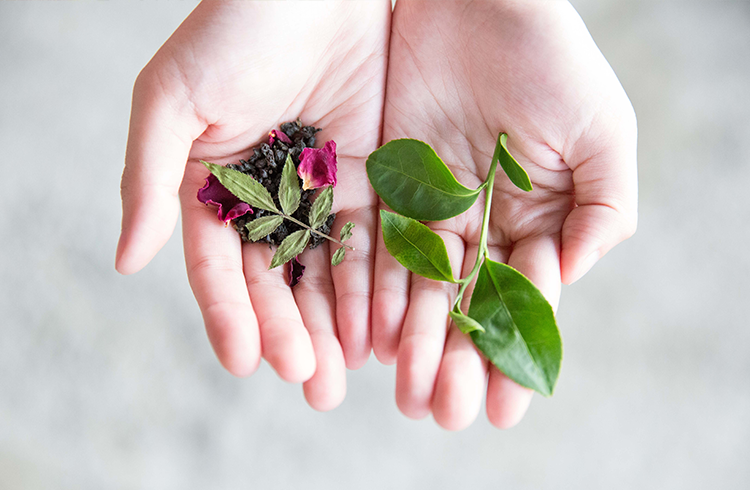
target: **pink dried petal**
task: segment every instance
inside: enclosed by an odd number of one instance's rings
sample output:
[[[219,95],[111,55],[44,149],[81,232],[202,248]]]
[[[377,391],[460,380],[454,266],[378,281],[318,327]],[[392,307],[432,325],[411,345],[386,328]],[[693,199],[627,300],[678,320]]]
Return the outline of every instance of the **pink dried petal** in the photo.
[[[293,287],[298,284],[304,273],[306,267],[297,260],[297,256],[294,256],[290,262],[289,275],[289,286]]]
[[[197,197],[200,202],[207,204],[212,204],[218,206],[218,215],[219,219],[226,223],[231,220],[244,215],[249,212],[253,213],[250,206],[235,196],[220,183],[216,176],[212,175],[207,176],[205,186],[198,191]]]
[[[336,143],[332,140],[325,143],[324,148],[304,148],[300,156],[300,164],[298,168],[298,175],[303,181],[303,190],[314,189],[329,185],[336,185],[337,160],[336,153]]]
[[[274,129],[269,132],[269,145],[273,145],[275,139],[277,139],[284,143],[288,145],[292,145],[292,141],[283,131]]]

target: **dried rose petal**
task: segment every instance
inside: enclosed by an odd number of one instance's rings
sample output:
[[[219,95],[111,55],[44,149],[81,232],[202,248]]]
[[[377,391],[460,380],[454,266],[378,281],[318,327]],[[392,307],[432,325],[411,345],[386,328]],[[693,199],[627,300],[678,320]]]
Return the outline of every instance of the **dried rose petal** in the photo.
[[[336,148],[336,143],[332,140],[325,143],[324,148],[304,148],[300,156],[300,163],[298,167],[298,175],[303,181],[303,190],[319,188],[328,185],[336,186],[336,173],[337,169]]]
[[[273,145],[275,139],[277,139],[284,143],[288,145],[292,145],[291,139],[282,131],[273,129],[269,133],[269,145]]]
[[[298,261],[296,256],[291,259],[290,263],[289,274],[289,286],[293,287],[298,284],[304,273],[306,267]]]
[[[212,204],[218,206],[218,215],[219,219],[226,223],[231,220],[253,211],[250,206],[236,197],[220,183],[216,176],[212,175],[207,176],[205,186],[198,191],[197,197],[200,202],[207,204]]]

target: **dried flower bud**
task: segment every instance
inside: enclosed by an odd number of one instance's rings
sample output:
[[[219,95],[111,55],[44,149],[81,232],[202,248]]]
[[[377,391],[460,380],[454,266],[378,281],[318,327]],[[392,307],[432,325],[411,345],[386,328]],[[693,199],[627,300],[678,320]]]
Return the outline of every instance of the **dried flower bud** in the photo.
[[[273,145],[274,141],[277,139],[284,143],[288,145],[292,145],[293,144],[290,138],[282,131],[274,129],[269,132],[269,145]]]

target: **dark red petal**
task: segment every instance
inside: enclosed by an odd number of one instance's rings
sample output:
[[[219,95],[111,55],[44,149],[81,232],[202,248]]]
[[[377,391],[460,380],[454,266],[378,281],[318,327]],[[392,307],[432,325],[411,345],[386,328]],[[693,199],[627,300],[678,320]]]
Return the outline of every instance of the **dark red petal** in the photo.
[[[325,143],[324,148],[304,148],[300,156],[300,164],[298,168],[298,176],[303,179],[303,189],[313,189],[331,185],[335,186],[337,182],[336,176],[337,168],[336,143],[332,140]]]
[[[289,275],[289,281],[288,283],[291,288],[298,284],[304,273],[306,267],[298,261],[297,257],[295,255],[290,262]]]
[[[225,223],[252,211],[250,206],[236,197],[219,182],[216,176],[210,174],[206,179],[206,185],[198,191],[197,197],[200,202],[207,204],[212,204],[218,206],[218,218]]]

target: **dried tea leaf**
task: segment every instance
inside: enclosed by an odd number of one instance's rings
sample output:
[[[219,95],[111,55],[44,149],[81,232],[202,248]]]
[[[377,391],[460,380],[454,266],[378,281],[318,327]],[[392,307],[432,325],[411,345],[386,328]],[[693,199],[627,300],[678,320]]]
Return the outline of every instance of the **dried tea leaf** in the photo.
[[[224,167],[220,165],[207,162],[200,160],[218,179],[223,186],[238,198],[254,207],[274,212],[278,212],[271,195],[264,186],[251,177],[239,171]]]
[[[331,261],[332,265],[335,266],[339,265],[344,259],[346,250],[345,247],[341,246],[333,255]]]
[[[261,217],[247,223],[246,228],[248,232],[248,239],[251,241],[257,241],[275,231],[278,226],[282,224],[284,217],[277,215],[270,216]]]
[[[350,221],[345,224],[342,228],[340,232],[340,239],[342,242],[347,240],[352,237],[352,230],[355,226],[355,224],[354,223]]]
[[[324,224],[331,211],[333,200],[333,186],[328,186],[318,195],[313,204],[310,211],[310,224],[311,228],[316,229]]]
[[[287,262],[302,252],[305,248],[310,238],[311,231],[307,230],[298,230],[285,238],[278,248],[272,259],[269,269],[272,269]]]
[[[290,153],[286,159],[279,187],[279,199],[283,211],[288,215],[292,215],[297,209],[300,203],[301,195],[301,191],[299,185],[299,179]]]

